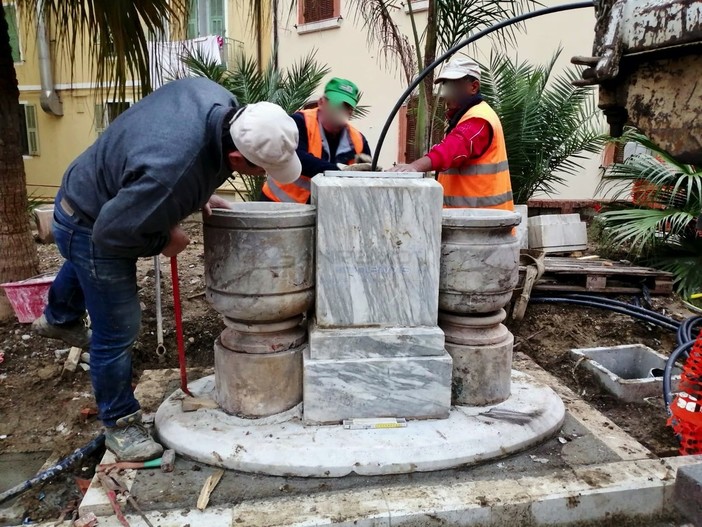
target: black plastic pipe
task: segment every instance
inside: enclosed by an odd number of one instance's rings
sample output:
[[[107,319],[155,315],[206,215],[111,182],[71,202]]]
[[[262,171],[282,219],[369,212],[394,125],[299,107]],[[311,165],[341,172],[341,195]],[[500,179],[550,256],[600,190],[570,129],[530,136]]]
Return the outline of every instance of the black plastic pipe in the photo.
[[[580,294],[567,294],[562,296],[566,298],[573,298],[601,303],[607,305],[618,306],[629,310],[638,312],[658,319],[672,325],[682,325],[679,321],[655,311],[636,305],[604,297]]]
[[[608,305],[590,300],[583,300],[575,298],[559,297],[532,297],[529,303],[545,303],[549,304],[562,303],[610,310],[621,314],[625,314],[646,322],[650,323],[677,333],[679,325],[670,323],[640,312],[614,305]]]
[[[440,64],[448,58],[464,47],[494,32],[506,27],[534,18],[559,12],[585,8],[596,6],[594,1],[584,1],[543,8],[532,12],[522,14],[500,22],[490,27],[485,29],[474,35],[455,45],[443,54],[421,72],[409,86],[402,95],[392,110],[381,132],[372,161],[372,170],[376,170],[379,157],[386,135],[393,121],[399,110],[409,96],[416,88],[428,75],[432,71]]]
[[[677,360],[682,356],[688,356],[691,349],[695,341],[694,339],[684,343],[674,350],[666,362],[663,375],[663,396],[666,409],[669,415],[671,414],[670,407],[673,395],[672,392],[672,374],[673,368]]]
[[[22,494],[36,485],[50,481],[54,479],[62,473],[100,448],[104,445],[105,438],[104,434],[101,434],[82,448],[78,449],[55,465],[45,471],[41,472],[32,478],[12,488],[0,493],[0,505]]]

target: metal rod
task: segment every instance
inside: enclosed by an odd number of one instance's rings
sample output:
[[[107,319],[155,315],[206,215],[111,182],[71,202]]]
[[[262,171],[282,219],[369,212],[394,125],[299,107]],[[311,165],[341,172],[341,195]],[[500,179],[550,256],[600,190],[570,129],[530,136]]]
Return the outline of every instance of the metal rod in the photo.
[[[156,313],[157,337],[157,344],[156,353],[158,357],[164,356],[166,352],[163,339],[163,326],[162,303],[161,280],[160,255],[154,255],[154,267],[155,289],[156,302],[155,309]]]
[[[373,157],[371,170],[376,170],[381,149],[388,131],[394,119],[402,105],[415,89],[428,75],[433,70],[440,64],[448,58],[464,47],[491,33],[503,28],[529,19],[560,12],[590,7],[595,7],[595,1],[585,1],[544,8],[508,19],[498,23],[474,35],[455,45],[443,54],[421,72],[404,92],[394,107],[385,123],[380,135]]]
[[[170,258],[171,268],[174,303],[174,308],[178,354],[180,371],[181,389],[186,395],[193,396],[189,390],[187,384],[187,376],[186,361],[182,323],[182,316],[180,299],[179,280],[177,262],[177,255]]]

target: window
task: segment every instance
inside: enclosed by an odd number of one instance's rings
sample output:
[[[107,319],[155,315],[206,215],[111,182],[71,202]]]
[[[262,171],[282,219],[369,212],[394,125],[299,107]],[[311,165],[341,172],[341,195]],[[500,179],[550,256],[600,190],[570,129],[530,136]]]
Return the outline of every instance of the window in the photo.
[[[25,156],[34,156],[39,155],[37,120],[36,106],[28,104],[20,104],[19,107],[21,134],[22,154]]]
[[[109,102],[102,105],[96,105],[95,108],[95,124],[94,122],[95,129],[98,135],[102,134],[107,127],[123,112],[130,107],[131,103],[129,102]]]
[[[12,51],[13,62],[18,63],[22,61],[21,54],[17,19],[16,6],[14,5],[5,5],[3,6],[5,18],[8,24],[10,44]]]
[[[305,24],[338,18],[340,14],[339,0],[298,0],[299,4],[299,24]]]
[[[191,0],[190,5],[190,9],[187,27],[187,38],[191,39],[202,36],[213,35],[225,36],[224,0]]]
[[[399,162],[404,163],[410,163],[416,160],[426,153],[415,146],[415,139],[417,120],[417,105],[418,99],[415,94],[408,101],[406,105],[401,108],[399,119],[400,124],[398,158]],[[432,145],[437,144],[442,140],[445,134],[445,122],[443,118],[444,111],[443,106],[439,106],[436,111],[433,126],[431,142]]]

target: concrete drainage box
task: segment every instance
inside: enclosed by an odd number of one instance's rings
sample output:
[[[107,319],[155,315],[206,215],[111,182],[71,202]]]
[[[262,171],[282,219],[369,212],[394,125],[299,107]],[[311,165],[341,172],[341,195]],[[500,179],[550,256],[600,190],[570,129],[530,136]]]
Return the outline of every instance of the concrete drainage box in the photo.
[[[632,344],[609,347],[604,347],[570,350],[574,359],[582,362],[582,366],[591,373],[596,380],[608,391],[621,400],[627,402],[640,402],[647,397],[662,396],[662,372],[665,366],[667,357],[642,344]],[[675,367],[673,371],[672,390],[676,391],[681,372],[681,368]]]

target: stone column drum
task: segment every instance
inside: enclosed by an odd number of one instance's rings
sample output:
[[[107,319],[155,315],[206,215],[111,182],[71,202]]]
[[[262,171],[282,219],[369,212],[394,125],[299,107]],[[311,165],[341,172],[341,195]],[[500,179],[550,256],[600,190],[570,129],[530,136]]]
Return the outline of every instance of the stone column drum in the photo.
[[[506,317],[506,310],[502,309],[491,315],[466,317],[443,313],[439,314],[439,323],[445,334],[446,349],[453,359],[452,401],[456,405],[477,406],[497,404],[510,397],[512,356],[514,337],[502,323]]]
[[[226,328],[215,343],[215,392],[217,401],[227,413],[249,417],[262,417],[282,412],[300,403],[302,399],[302,356],[306,341],[306,329],[301,324],[304,314],[311,308],[314,298],[314,245],[316,214],[315,207],[310,205],[252,202],[234,203],[232,210],[216,209],[204,225],[206,294],[207,301],[224,317]]]
[[[515,228],[520,222],[520,213],[487,209],[444,209],[442,217],[442,237],[439,303],[439,325],[445,333],[446,347],[453,360],[452,403],[460,405],[479,406],[499,403],[510,397],[512,356],[514,338],[502,323],[506,316],[504,308],[510,301],[512,293],[518,282],[519,248],[520,243],[515,234]]]
[[[519,213],[500,210],[482,209],[444,209],[442,217],[442,234],[439,303],[439,310],[464,315],[495,312],[507,305],[518,282],[519,242],[513,230],[521,222]]]

